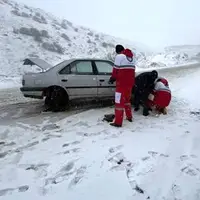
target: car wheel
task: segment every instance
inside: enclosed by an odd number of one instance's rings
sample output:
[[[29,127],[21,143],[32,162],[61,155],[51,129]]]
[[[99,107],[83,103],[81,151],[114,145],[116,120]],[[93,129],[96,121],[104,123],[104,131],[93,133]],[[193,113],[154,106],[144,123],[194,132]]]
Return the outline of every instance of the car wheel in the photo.
[[[54,112],[63,111],[67,109],[69,105],[68,96],[66,92],[63,88],[58,87],[54,87],[46,93],[49,95],[46,96],[45,103],[46,106],[50,107],[50,109]]]
[[[47,106],[47,107],[51,105],[51,96],[49,94],[47,97],[46,95],[45,102],[45,106]]]

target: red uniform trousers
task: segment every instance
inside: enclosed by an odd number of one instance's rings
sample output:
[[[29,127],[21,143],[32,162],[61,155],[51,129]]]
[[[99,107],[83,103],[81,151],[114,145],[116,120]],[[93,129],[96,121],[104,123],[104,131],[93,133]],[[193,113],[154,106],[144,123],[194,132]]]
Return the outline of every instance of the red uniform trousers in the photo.
[[[151,106],[155,106],[157,110],[158,109],[164,108],[166,107],[170,104],[171,98],[171,93],[168,91],[162,90],[158,90],[160,91],[154,91],[152,94],[154,95],[154,99],[153,100],[149,100],[148,104]]]
[[[132,89],[132,87],[121,87],[117,86],[116,88],[115,97],[115,118],[114,123],[118,125],[122,125],[123,121],[124,111],[125,109],[125,112],[127,119],[132,119],[131,99]]]

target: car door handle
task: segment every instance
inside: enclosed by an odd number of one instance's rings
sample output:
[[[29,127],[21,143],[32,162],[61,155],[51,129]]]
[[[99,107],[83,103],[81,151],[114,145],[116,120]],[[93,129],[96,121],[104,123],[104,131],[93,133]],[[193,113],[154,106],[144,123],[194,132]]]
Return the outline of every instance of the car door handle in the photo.
[[[103,82],[106,80],[101,79],[98,81]]]
[[[67,82],[69,80],[65,79],[60,80],[63,82]]]

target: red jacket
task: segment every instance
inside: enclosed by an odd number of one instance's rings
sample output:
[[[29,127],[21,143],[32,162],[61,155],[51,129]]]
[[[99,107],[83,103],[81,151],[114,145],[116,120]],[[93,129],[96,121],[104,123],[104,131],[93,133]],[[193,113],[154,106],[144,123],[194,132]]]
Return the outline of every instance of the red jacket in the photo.
[[[135,83],[135,60],[134,60],[132,51],[129,49],[125,49],[122,53],[117,55],[115,59],[114,65],[112,73],[112,78],[116,80],[116,87],[133,87]]]
[[[152,93],[153,96],[150,95],[150,97],[152,97],[149,102],[152,105],[150,106],[154,106],[154,105],[159,108],[163,108],[167,107],[170,103],[171,99],[171,91],[169,87],[168,86],[167,87],[168,83],[166,79],[162,79],[162,80],[157,81],[155,85],[154,89]]]

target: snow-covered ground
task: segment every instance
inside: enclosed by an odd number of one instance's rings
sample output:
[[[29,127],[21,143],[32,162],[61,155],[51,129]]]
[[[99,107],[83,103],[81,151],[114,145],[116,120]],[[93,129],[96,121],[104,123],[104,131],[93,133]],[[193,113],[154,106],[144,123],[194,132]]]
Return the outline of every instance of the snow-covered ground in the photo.
[[[78,200],[82,199],[109,200],[141,200],[145,199],[162,200],[200,200],[200,164],[199,160],[200,150],[200,138],[199,134],[200,124],[200,78],[200,68],[188,67],[188,63],[196,62],[194,58],[199,52],[199,47],[190,47],[184,47],[181,52],[179,47],[172,47],[159,54],[151,54],[145,45],[132,42],[106,35],[87,28],[73,24],[66,20],[59,19],[39,9],[32,8],[9,0],[0,0],[0,88],[11,88],[0,91],[0,200],[18,200],[33,199],[44,200],[67,199]],[[162,70],[163,75],[168,78],[173,94],[173,99],[167,116],[156,116],[152,114],[148,117],[143,117],[140,112],[134,114],[134,123],[125,121],[121,129],[114,128],[101,121],[104,114],[113,112],[113,108],[94,108],[97,106],[90,106],[61,113],[41,113],[43,102],[39,100],[26,99],[21,95],[19,88],[22,74],[33,69],[22,65],[23,59],[27,57],[39,57],[53,64],[72,57],[103,57],[112,58],[114,47],[117,43],[121,43],[135,51],[137,58],[138,72],[143,68],[151,69],[156,68],[174,67],[170,70],[166,69]],[[183,65],[181,70],[176,68],[177,65]]]
[[[157,117],[152,114],[148,117],[142,116],[140,112],[134,114],[134,123],[125,121],[121,129],[111,127],[106,123],[101,121],[104,114],[113,112],[113,108],[90,109],[76,114],[66,112],[46,114],[34,113],[28,113],[28,107],[33,105],[30,101],[24,109],[21,102],[21,112],[19,106],[14,117],[14,105],[6,105],[2,98],[0,105],[1,114],[0,127],[0,200],[18,200],[35,199],[42,200],[69,199],[78,200],[83,199],[108,200],[112,199],[119,200],[141,200],[145,199],[162,200],[200,200],[200,163],[199,159],[200,151],[200,137],[199,133],[200,125],[200,89],[199,85],[200,67],[161,73],[168,79],[173,93],[173,99],[168,111],[168,115]],[[27,111],[27,115],[22,114],[23,109]],[[41,107],[39,102],[36,107]]]

